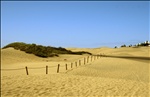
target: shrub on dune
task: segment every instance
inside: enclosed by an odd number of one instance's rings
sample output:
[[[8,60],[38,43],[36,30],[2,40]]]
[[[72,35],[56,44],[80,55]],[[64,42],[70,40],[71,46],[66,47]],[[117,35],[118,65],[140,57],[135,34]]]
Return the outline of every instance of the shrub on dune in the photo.
[[[82,51],[80,52],[73,52],[69,50],[64,49],[66,48],[58,47],[59,48],[49,46],[45,46],[33,44],[28,44],[21,42],[13,42],[15,43],[11,43],[7,45],[4,47],[2,48],[4,49],[9,47],[13,47],[15,49],[23,51],[27,53],[36,55],[37,56],[45,58],[49,57],[58,56],[56,57],[60,56],[57,54],[75,54],[79,55],[86,54],[90,54],[92,53]]]

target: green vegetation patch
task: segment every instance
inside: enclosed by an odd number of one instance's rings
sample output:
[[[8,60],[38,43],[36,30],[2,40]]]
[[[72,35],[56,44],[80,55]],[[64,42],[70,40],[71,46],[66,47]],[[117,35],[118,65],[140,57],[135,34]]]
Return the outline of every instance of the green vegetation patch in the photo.
[[[28,44],[21,42],[13,42],[15,43],[11,43],[2,48],[3,49],[10,47],[12,47],[17,50],[20,50],[30,54],[33,54],[37,56],[42,57],[44,58],[57,56],[58,58],[59,54],[74,54],[78,55],[87,54],[91,55],[91,53],[83,51],[75,52],[69,51],[71,50],[66,50],[65,48],[59,47],[58,48],[49,46],[45,46],[34,44]]]

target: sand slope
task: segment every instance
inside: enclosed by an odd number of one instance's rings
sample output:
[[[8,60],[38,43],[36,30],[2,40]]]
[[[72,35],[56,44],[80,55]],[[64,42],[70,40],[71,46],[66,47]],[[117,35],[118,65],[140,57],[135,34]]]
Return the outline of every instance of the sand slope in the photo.
[[[68,50],[77,51],[86,51],[90,52],[94,54],[99,54],[114,55],[125,55],[140,56],[148,56],[146,57],[150,56],[150,47],[137,47],[139,48],[131,47],[127,47],[123,48],[125,47],[121,48],[108,48],[104,47],[102,48],[67,48]]]
[[[21,97],[38,97],[36,96],[45,97],[91,97],[100,97],[98,96],[107,97],[149,97],[148,94],[148,84],[140,83],[137,81],[125,80],[121,79],[103,78],[98,77],[94,78],[93,77],[77,76],[70,75],[70,76],[62,74],[56,75],[58,74],[54,74],[52,75],[44,75],[24,76],[17,76],[3,77],[2,82],[2,97],[8,96]],[[5,82],[3,81],[4,79],[5,81]]]
[[[19,70],[1,70],[2,75],[1,80],[1,93],[2,97],[150,97],[149,92],[149,86],[150,88],[149,79],[149,74],[150,76],[149,69],[150,61],[141,59],[142,60],[136,59],[117,58],[109,57],[102,57],[95,60],[94,59],[88,63],[83,66],[83,58],[88,56],[86,55],[60,55],[60,57],[48,58],[40,58],[33,55],[30,55],[20,51],[11,48],[1,50],[1,57],[2,69],[23,68]],[[94,54],[98,54],[103,53],[107,55],[111,55],[128,56],[128,55],[133,56],[149,57],[149,52],[150,48],[143,47],[141,48],[121,48],[117,49],[105,48],[97,48],[93,49],[87,48],[66,48],[75,51],[88,51]],[[49,66],[49,74],[45,75],[45,65]],[[80,59],[82,66],[75,66],[75,62],[79,61]],[[28,66],[29,70],[29,75],[26,75],[25,66]],[[60,71],[61,72],[57,73],[57,65],[60,64]],[[68,64],[68,69],[67,71],[64,64]],[[44,67],[39,69],[33,69],[31,68]],[[71,61],[73,64],[73,68],[71,68]]]

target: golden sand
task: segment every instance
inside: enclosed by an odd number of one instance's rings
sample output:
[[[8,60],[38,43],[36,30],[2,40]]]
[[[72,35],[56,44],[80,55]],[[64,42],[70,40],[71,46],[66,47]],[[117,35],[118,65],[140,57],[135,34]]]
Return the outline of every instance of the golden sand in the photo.
[[[77,51],[86,51],[90,52],[94,54],[101,54],[117,56],[137,56],[142,58],[126,58],[104,57],[95,58],[90,56],[88,63],[84,64],[84,57],[86,60],[88,55],[60,55],[60,57],[46,58],[40,58],[31,54],[27,54],[23,52],[18,50],[14,50],[13,48],[2,49],[1,52],[1,96],[4,97],[150,97],[149,92],[150,85],[149,80],[150,71],[149,73],[150,60],[141,57],[150,57],[149,50],[150,52],[150,47],[141,47],[139,48],[119,48],[115,49],[109,48],[67,48],[68,50]],[[57,73],[58,64],[60,64],[59,73]],[[28,67],[28,71],[29,75],[26,74],[26,66]],[[48,74],[46,74],[46,66],[48,66]],[[81,60],[81,66],[79,66],[79,60]],[[71,62],[74,65],[71,69]],[[19,69],[17,70],[8,70],[10,69]],[[77,62],[77,68],[75,63],[75,62]],[[66,68],[66,63],[67,65],[67,71]]]

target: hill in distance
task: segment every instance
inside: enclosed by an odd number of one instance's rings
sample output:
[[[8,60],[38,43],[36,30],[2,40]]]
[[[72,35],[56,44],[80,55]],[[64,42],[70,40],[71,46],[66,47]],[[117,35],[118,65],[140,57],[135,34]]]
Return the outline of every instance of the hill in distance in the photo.
[[[17,50],[23,51],[29,54],[33,54],[37,56],[42,57],[44,58],[57,56],[58,58],[59,54],[73,54],[80,55],[87,54],[91,55],[91,53],[85,51],[81,51],[73,52],[70,50],[65,49],[65,48],[60,47],[56,48],[58,47],[45,46],[39,45],[32,43],[34,44],[27,44],[23,42],[13,42],[15,43],[11,43],[3,47],[2,49],[5,49],[11,47]]]

